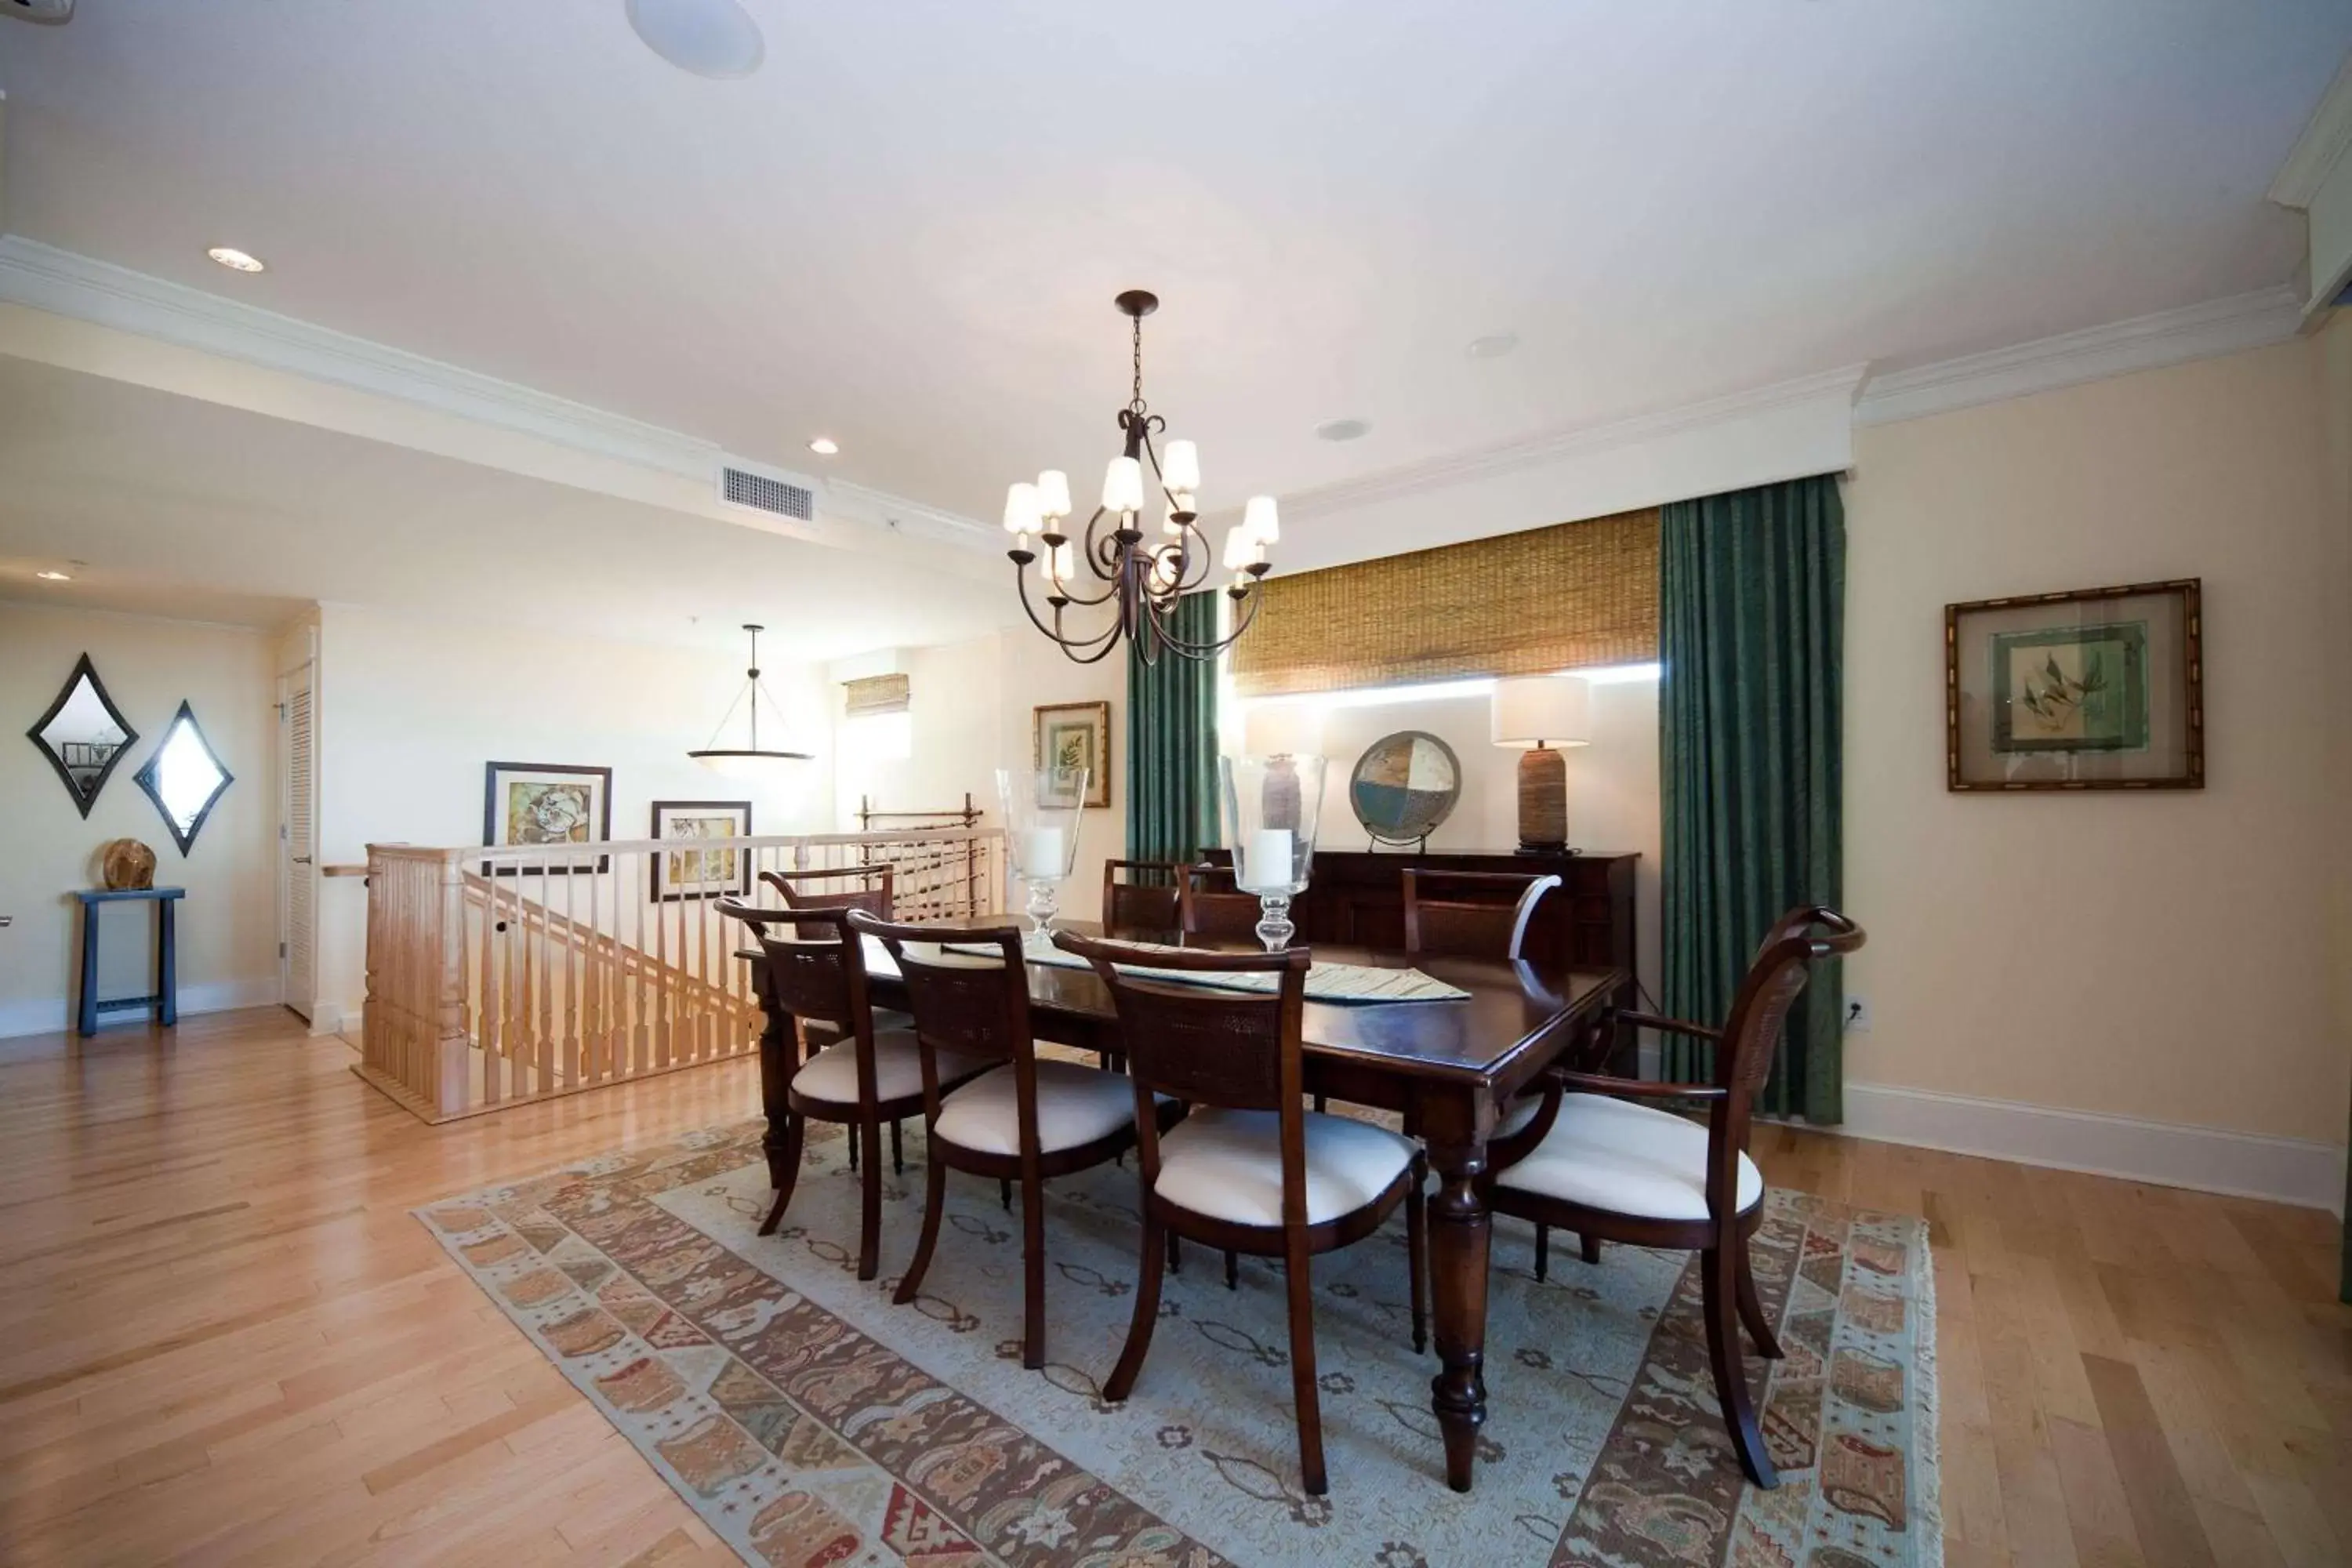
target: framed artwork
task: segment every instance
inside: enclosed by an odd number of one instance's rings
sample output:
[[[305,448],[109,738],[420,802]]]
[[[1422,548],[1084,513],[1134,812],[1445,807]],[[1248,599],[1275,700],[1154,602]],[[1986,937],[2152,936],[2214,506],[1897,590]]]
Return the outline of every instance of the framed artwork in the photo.
[[[486,763],[483,839],[487,847],[577,845],[610,840],[611,768],[508,762]],[[609,857],[599,855],[593,863],[486,867],[486,874],[562,875],[592,870],[600,874],[609,868]]]
[[[657,902],[750,895],[751,889],[751,857],[749,851],[735,847],[667,850],[651,858],[652,899]],[[665,841],[710,840],[750,837],[752,808],[751,802],[656,801],[651,804],[651,837]]]
[[[1086,767],[1090,771],[1085,806],[1090,808],[1109,806],[1109,702],[1098,701],[1039,706],[1034,709],[1034,767]]]
[[[1945,610],[1948,789],[1954,792],[2202,788],[2204,780],[2200,580],[2189,579],[1950,605]]]

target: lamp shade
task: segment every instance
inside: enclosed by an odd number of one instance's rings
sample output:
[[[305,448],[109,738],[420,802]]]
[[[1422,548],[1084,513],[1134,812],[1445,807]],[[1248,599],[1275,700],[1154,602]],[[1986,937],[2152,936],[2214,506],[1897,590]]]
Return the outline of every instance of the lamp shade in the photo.
[[[1498,679],[1493,690],[1490,715],[1492,742],[1498,746],[1526,747],[1540,743],[1556,747],[1586,745],[1591,742],[1588,684],[1580,678],[1570,676],[1542,676]]]

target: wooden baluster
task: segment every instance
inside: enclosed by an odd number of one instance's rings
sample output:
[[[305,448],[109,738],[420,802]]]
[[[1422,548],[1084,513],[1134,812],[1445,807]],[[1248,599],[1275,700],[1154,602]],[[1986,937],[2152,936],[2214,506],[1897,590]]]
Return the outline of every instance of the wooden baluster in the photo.
[[[456,1115],[470,1108],[472,1100],[472,1047],[467,1026],[467,1004],[462,867],[456,851],[449,851],[440,864],[435,921],[436,1065],[438,1080],[436,1107],[443,1116]]]
[[[496,915],[485,891],[478,906],[478,929],[472,942],[473,961],[472,1030],[484,1058],[485,1103],[496,1104],[502,1097],[501,1072],[503,1058],[495,1010],[496,989],[491,944]],[[469,885],[464,907],[470,912],[478,908]],[[465,872],[461,863],[459,869],[461,880]]]

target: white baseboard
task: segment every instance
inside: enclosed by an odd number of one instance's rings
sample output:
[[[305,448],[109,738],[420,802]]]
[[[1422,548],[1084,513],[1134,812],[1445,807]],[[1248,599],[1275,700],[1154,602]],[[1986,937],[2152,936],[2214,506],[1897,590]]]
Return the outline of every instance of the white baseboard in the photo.
[[[213,983],[179,986],[178,1011],[184,1016],[276,1004],[280,1000],[279,982],[275,978]],[[73,1026],[73,1004],[69,998],[49,998],[0,1004],[0,1038],[69,1031]],[[125,1010],[100,1015],[101,1032],[110,1025],[122,1024],[148,1016]]]
[[[1850,1136],[2132,1180],[2345,1212],[2346,1145],[1851,1081],[1843,1089],[1846,1121],[1832,1131]]]

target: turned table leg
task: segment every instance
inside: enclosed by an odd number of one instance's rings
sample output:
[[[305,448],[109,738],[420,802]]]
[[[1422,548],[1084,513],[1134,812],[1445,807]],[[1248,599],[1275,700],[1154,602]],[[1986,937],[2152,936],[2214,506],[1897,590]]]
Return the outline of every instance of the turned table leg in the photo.
[[[1430,1146],[1430,1162],[1438,1173],[1438,1191],[1428,1210],[1435,1343],[1443,1370],[1432,1380],[1433,1407],[1444,1438],[1447,1485],[1458,1492],[1471,1490],[1477,1434],[1486,1415],[1483,1363],[1486,1332],[1491,1216],[1475,1184],[1486,1165],[1484,1143]]]

